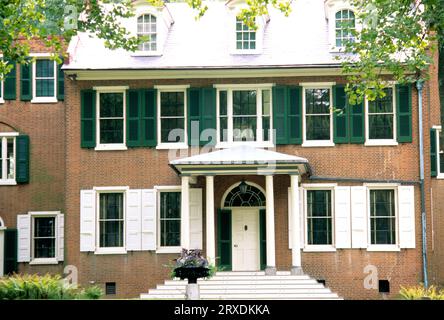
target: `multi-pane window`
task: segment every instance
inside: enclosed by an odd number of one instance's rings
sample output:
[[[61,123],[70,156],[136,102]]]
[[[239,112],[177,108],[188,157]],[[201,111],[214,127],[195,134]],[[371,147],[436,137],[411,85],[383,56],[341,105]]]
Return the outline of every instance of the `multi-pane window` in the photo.
[[[395,190],[391,189],[387,190],[370,190],[370,220],[371,228],[370,232],[371,236],[371,244],[381,245],[396,244],[396,224],[395,201]]]
[[[124,247],[124,195],[121,191],[120,193],[99,193],[99,246],[103,248],[114,247]]]
[[[157,31],[156,16],[149,14],[145,14],[138,17],[137,22],[137,34],[140,38],[140,36],[144,36],[148,37],[148,41],[145,42],[139,45],[139,51],[157,51]]]
[[[438,137],[439,141],[438,146],[438,152],[439,170],[439,174],[444,174],[444,135],[442,130],[440,130],[439,133]]]
[[[124,142],[124,92],[99,92],[99,144],[123,144]]]
[[[271,110],[272,106],[271,99],[271,90],[267,88],[265,89],[242,89],[237,90],[227,89],[219,89],[219,142],[235,142],[250,141],[267,142],[271,140]]]
[[[368,139],[394,139],[394,120],[395,116],[394,112],[393,93],[393,88],[385,88],[384,90],[385,96],[377,99],[373,101],[368,101]]]
[[[163,143],[185,142],[185,91],[175,91],[171,92],[167,91],[162,91],[160,94],[160,142]]]
[[[160,245],[163,247],[176,246],[180,246],[181,204],[181,192],[160,192]]]
[[[0,134],[0,184],[3,182],[15,180],[16,165],[15,156],[15,137],[10,137],[6,136],[2,137]]]
[[[331,117],[330,98],[331,90],[327,88],[305,88],[305,140],[309,141],[312,140],[331,140]]]
[[[33,259],[46,258],[55,258],[56,250],[56,217],[33,217]]]
[[[354,40],[353,31],[355,28],[355,16],[352,10],[341,10],[336,13],[335,18],[335,31],[336,47],[344,47],[346,43]]]
[[[331,190],[307,190],[307,245],[332,245],[332,194]]]
[[[3,102],[3,81],[0,81],[0,102]]]
[[[35,62],[35,97],[37,98],[46,97],[44,98],[51,97],[55,97],[56,93],[56,74],[55,61],[48,59],[37,59]]]
[[[256,31],[248,27],[242,20],[238,19],[236,19],[236,49],[239,50],[255,50],[256,48]]]

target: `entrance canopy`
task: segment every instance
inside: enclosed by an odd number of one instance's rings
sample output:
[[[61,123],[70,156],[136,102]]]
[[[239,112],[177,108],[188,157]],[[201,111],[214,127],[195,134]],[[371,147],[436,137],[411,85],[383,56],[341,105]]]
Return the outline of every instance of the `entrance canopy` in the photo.
[[[223,175],[246,174],[295,174],[302,175],[306,173],[311,174],[311,169],[307,159],[300,157],[263,149],[256,148],[246,145],[234,147],[174,160],[170,161],[170,165],[178,174],[185,175]]]

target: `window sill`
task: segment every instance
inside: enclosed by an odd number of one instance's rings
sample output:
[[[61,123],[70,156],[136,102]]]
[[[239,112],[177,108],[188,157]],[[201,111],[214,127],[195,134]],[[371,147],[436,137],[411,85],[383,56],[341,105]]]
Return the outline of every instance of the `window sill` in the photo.
[[[31,101],[31,103],[56,103],[58,102],[57,98],[50,97],[47,97],[43,98],[33,98]]]
[[[129,149],[123,144],[101,144],[103,145],[99,145],[94,149],[97,151],[123,151]]]
[[[5,101],[3,98],[0,98],[0,104],[3,104]]]
[[[122,254],[127,254],[127,253],[126,249],[122,247],[123,248],[117,247],[119,248],[98,248],[94,253],[94,254],[99,255],[105,255]]]
[[[39,259],[34,259],[28,264],[33,265],[55,265],[59,263],[60,262],[56,259],[58,258],[37,258]]]
[[[336,248],[332,246],[328,245],[308,245],[303,248],[303,252],[336,252]]]
[[[304,143],[303,141],[302,147],[333,147],[336,145],[331,141],[305,141]]]
[[[161,247],[156,250],[156,254],[160,254],[177,253],[181,253],[182,249],[181,247]]]
[[[368,245],[367,251],[371,251],[378,252],[376,251],[387,252],[399,252],[400,250],[399,246],[395,245],[370,245],[369,247]]]
[[[254,50],[235,50],[230,54],[233,55],[258,55],[262,53],[260,50],[256,49]]]
[[[190,147],[185,143],[161,143],[157,145],[156,148],[157,149],[163,150],[164,149],[187,149]]]
[[[220,142],[215,145],[214,148],[219,149],[228,148],[232,148],[238,146],[246,145],[257,148],[274,148],[275,146],[273,143],[269,142],[261,142],[251,141],[249,142]]]
[[[0,186],[4,185],[6,186],[17,185],[17,184],[16,180],[0,180]]]
[[[434,178],[439,179],[444,179],[444,173],[440,173],[442,174],[439,174]]]
[[[131,54],[132,57],[143,57],[158,56],[162,56],[162,53],[158,51],[137,51]]]
[[[367,140],[364,145],[367,146],[397,146],[398,144],[398,142],[394,140]]]

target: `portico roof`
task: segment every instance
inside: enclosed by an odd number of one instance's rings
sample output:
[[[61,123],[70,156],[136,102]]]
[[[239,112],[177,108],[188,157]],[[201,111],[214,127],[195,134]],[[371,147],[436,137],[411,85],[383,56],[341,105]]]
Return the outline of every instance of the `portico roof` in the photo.
[[[170,160],[170,165],[178,174],[187,175],[221,175],[244,174],[302,174],[306,173],[311,174],[311,169],[307,159],[293,155],[257,148],[247,145],[242,145],[234,147],[196,155],[180,159]]]

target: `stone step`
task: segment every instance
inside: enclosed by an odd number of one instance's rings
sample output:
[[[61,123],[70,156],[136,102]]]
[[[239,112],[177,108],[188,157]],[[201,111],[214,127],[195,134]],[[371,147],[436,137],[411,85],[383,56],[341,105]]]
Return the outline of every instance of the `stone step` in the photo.
[[[246,284],[233,284],[225,285],[210,283],[203,283],[198,285],[202,289],[206,289],[217,290],[227,288],[227,287],[235,289],[250,288],[250,289],[259,288],[265,288],[274,289],[287,288],[304,289],[308,289],[325,288],[321,283],[305,284],[272,284],[267,283],[244,285]],[[168,289],[181,289],[185,290],[187,284],[171,284],[167,285],[163,284],[161,285],[157,285],[157,289],[161,290]]]
[[[237,299],[282,299],[284,298],[289,299],[339,299],[338,295],[333,293],[278,293],[274,294],[270,293],[255,293],[254,295],[246,293],[245,294],[239,293],[241,294],[222,294],[218,293],[212,294],[204,293],[206,294],[200,294],[200,299],[220,299],[224,300]]]
[[[326,288],[272,288],[274,289],[266,288],[234,288],[228,287],[221,289],[214,289],[200,288],[200,295],[210,294],[216,294],[214,295],[223,294],[231,294],[235,295],[242,294],[294,294],[305,294],[303,293],[312,294],[329,294],[332,292]],[[148,293],[153,295],[160,294],[174,294],[185,293],[185,288],[176,289],[170,288],[168,289],[150,289]]]
[[[248,280],[252,279],[269,280],[306,280],[311,279],[309,276],[305,275],[259,275],[255,276],[251,275],[238,275],[234,276],[228,275],[216,275],[209,279],[203,279],[199,281],[203,281],[222,280]]]
[[[244,285],[259,285],[264,284],[285,285],[292,285],[303,284],[307,285],[312,284],[318,284],[317,280],[312,279],[300,280],[267,280],[252,279],[248,280],[208,280],[204,282],[198,281],[198,285],[229,285],[233,284]],[[175,281],[170,281],[166,280],[165,285],[173,285]],[[179,284],[186,284],[186,282],[182,282],[184,283]]]
[[[215,276],[250,276],[261,275],[265,275],[265,272],[263,271],[220,271],[216,272]],[[285,275],[283,276],[291,275],[291,272],[289,271],[278,271],[277,270],[276,275]]]

